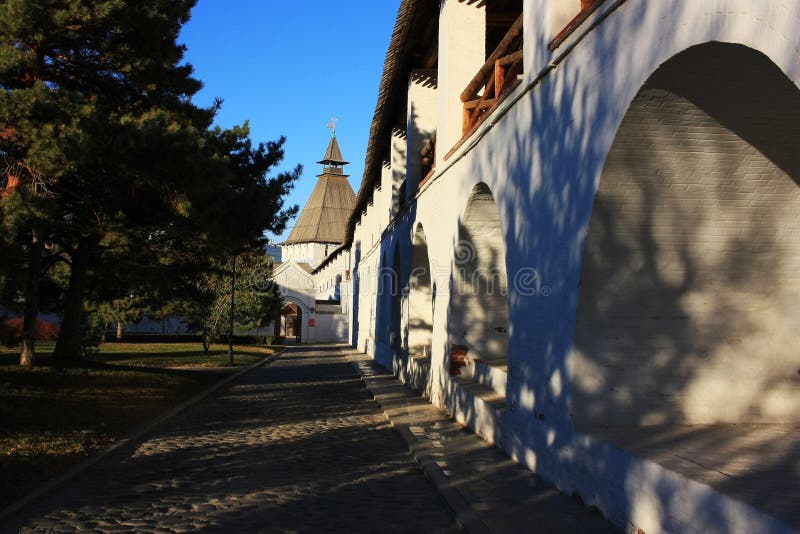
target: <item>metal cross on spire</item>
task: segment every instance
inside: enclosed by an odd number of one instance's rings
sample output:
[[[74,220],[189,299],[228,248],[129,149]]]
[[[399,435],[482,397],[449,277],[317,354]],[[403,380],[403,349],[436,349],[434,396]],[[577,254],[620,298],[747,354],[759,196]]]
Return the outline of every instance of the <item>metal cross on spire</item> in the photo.
[[[332,130],[332,136],[335,137],[336,133],[336,123],[339,119],[335,117],[331,117],[331,122],[329,122],[326,127]]]

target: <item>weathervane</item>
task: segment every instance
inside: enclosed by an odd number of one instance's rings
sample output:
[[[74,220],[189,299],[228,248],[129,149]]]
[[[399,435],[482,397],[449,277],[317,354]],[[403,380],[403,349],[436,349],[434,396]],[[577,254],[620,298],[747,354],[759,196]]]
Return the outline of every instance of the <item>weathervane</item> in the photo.
[[[331,117],[331,122],[329,122],[326,127],[332,130],[332,136],[334,136],[335,138],[336,130],[336,122],[339,120],[335,117]]]

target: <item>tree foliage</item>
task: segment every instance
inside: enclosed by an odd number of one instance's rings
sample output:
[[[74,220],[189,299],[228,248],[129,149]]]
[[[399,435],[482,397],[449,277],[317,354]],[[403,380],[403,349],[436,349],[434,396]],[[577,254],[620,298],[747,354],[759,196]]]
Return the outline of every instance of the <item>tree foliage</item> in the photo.
[[[284,199],[301,169],[268,176],[283,156],[283,139],[253,146],[247,124],[228,129],[211,127],[221,100],[204,109],[191,102],[201,85],[183,59],[185,48],[176,41],[181,27],[187,21],[195,0],[9,0],[0,3],[0,149],[3,223],[11,225],[14,248],[19,252],[17,268],[26,272],[24,287],[25,317],[35,319],[41,275],[59,261],[69,265],[69,275],[63,295],[61,330],[54,355],[60,359],[79,356],[85,296],[91,292],[96,313],[102,303],[118,303],[104,310],[120,309],[131,293],[164,298],[162,284],[166,273],[190,278],[212,254],[236,254],[261,242],[264,231],[280,232],[296,208],[285,209]],[[134,276],[118,276],[132,257],[141,262]]]
[[[210,267],[193,280],[194,288],[184,292],[167,306],[170,312],[185,317],[192,327],[202,332],[203,336],[204,348],[208,349],[208,343],[229,330],[231,294],[234,294],[234,329],[239,331],[257,329],[263,327],[275,318],[281,309],[282,301],[279,292],[271,281],[272,261],[261,248],[256,247],[240,253],[235,257],[236,265],[235,287],[232,287],[233,273],[233,259],[218,259],[212,262]]]

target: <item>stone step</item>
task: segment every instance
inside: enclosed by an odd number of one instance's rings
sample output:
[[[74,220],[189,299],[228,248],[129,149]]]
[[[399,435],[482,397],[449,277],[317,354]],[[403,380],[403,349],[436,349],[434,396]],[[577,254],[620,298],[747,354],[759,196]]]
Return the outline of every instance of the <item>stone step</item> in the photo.
[[[399,372],[399,379],[410,388],[426,398],[430,398],[430,358],[421,356],[409,356],[402,366]]]
[[[476,378],[466,376],[450,377],[449,382],[450,386],[446,401],[448,410],[457,421],[470,428],[489,442],[500,446],[502,433],[502,417],[506,410],[506,397],[495,390],[479,382]]]
[[[480,358],[473,358],[474,365],[473,374],[474,379],[481,384],[497,393],[505,399],[506,394],[508,367],[505,359],[496,361],[500,364],[496,365],[491,361]]]

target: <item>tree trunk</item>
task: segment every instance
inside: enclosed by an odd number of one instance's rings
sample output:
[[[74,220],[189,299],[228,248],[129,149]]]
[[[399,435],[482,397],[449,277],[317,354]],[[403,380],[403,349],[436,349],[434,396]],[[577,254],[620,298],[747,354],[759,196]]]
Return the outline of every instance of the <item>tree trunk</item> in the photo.
[[[38,317],[38,292],[41,264],[41,255],[42,249],[36,231],[32,230],[31,234],[30,253],[24,289],[24,303],[22,337],[22,343],[19,362],[21,366],[31,368],[35,363],[35,343],[36,325]]]
[[[121,321],[117,321],[116,326],[116,339],[118,342],[122,340],[124,327],[124,323]]]
[[[90,255],[97,242],[96,238],[82,238],[72,255],[72,261],[69,285],[64,297],[62,322],[53,355],[57,361],[61,361],[80,358],[82,354],[82,334],[81,321],[87,281],[88,268]]]
[[[202,341],[204,354],[208,354],[210,345],[210,336],[208,328],[205,326],[203,326],[202,333]]]

